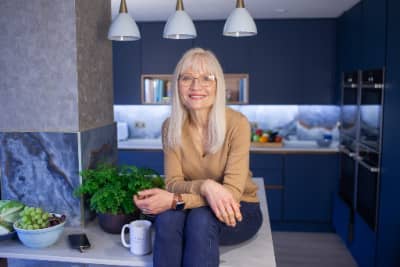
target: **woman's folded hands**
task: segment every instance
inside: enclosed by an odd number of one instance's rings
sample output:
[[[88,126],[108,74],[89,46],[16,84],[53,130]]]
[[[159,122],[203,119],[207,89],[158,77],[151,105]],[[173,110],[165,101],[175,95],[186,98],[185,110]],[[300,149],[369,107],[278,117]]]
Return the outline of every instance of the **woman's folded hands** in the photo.
[[[240,211],[240,204],[235,200],[230,192],[221,184],[213,180],[209,179],[202,184],[200,189],[201,195],[206,198],[208,203],[216,216],[221,222],[223,222],[229,226],[234,227],[236,226],[236,222],[242,220],[242,215]]]

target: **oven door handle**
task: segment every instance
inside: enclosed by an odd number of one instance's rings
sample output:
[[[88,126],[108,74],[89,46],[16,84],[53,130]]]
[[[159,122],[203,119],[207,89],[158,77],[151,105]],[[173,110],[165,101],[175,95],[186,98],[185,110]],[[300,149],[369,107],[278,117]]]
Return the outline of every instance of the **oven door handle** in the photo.
[[[379,172],[379,168],[373,167],[365,162],[363,161],[362,157],[358,157],[358,160],[359,164],[360,164],[371,172],[375,173]]]
[[[339,147],[341,152],[345,153],[347,155],[352,158],[355,158],[356,157],[356,153],[352,152],[346,148],[344,147],[346,146],[340,145],[340,147]]]

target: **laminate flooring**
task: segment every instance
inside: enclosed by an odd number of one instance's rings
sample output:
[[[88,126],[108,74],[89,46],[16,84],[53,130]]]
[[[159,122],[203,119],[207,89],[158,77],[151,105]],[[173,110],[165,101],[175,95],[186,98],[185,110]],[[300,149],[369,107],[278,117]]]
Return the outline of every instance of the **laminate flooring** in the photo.
[[[273,231],[272,235],[276,259],[277,267],[358,267],[352,256],[343,243],[339,236],[333,233],[314,233],[292,232],[277,232]]]

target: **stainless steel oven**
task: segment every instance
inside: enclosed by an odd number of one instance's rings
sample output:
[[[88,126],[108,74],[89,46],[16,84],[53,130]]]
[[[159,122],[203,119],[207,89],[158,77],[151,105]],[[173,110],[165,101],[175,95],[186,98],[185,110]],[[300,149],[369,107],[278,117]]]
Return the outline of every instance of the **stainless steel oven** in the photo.
[[[359,84],[359,72],[355,71],[355,72],[344,73],[342,80],[342,95],[341,118],[341,136],[345,136],[348,138],[357,139],[358,128],[359,110],[360,93]]]
[[[383,97],[384,79],[384,75],[383,70],[370,70],[368,71],[363,71],[362,74],[361,99],[360,104],[360,143],[376,151],[380,151],[381,138]]]
[[[380,169],[380,154],[376,151],[365,145],[360,144],[359,149],[359,154],[357,158],[358,167],[357,178],[357,195],[356,210],[369,226],[375,231],[376,231],[377,222],[378,206],[379,197],[378,196],[379,189]]]

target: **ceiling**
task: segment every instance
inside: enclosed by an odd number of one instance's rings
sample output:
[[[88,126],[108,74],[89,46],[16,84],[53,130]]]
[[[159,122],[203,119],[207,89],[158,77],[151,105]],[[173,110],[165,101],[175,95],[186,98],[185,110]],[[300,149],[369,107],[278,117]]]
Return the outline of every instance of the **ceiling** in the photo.
[[[254,19],[303,18],[334,18],[339,16],[354,5],[361,0],[245,0],[245,5]],[[129,14],[137,21],[166,21],[169,15],[175,10],[176,0],[126,0]],[[225,20],[236,4],[236,0],[183,0],[185,11],[190,15],[193,20]],[[112,14],[113,19],[118,12],[120,0],[111,0]]]

